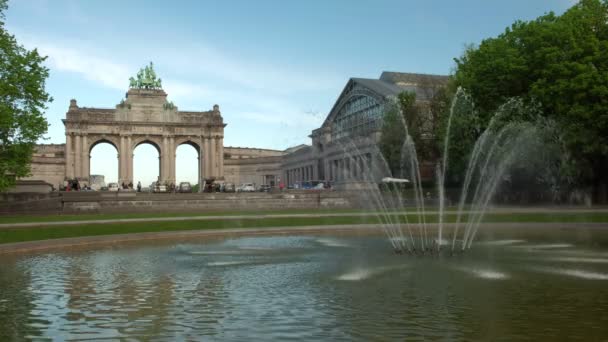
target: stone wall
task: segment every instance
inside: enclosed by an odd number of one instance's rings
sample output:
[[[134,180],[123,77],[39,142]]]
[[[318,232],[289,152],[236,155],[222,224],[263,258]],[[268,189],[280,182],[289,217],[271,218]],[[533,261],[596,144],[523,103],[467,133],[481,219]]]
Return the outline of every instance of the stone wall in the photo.
[[[281,157],[265,157],[245,159],[225,159],[224,164],[224,169],[226,182],[236,184],[249,183],[253,183],[257,186],[264,184],[272,184],[277,185],[281,174]]]
[[[244,159],[264,157],[273,157],[285,155],[284,151],[277,150],[256,148],[236,147],[224,147],[224,159]]]
[[[357,199],[345,193],[332,192],[291,191],[274,193],[219,193],[187,194],[155,194],[128,192],[69,192],[33,198],[27,201],[0,203],[0,214],[12,214],[25,212],[20,208],[26,209],[29,214],[37,214],[104,213],[151,212],[199,212],[245,210],[244,211],[290,209],[314,209],[347,208],[358,207],[359,203]]]
[[[65,144],[50,144],[46,145],[37,145],[34,152],[30,169],[31,175],[20,179],[24,180],[40,180],[50,184],[56,189],[59,189],[60,185],[62,185],[65,177]]]

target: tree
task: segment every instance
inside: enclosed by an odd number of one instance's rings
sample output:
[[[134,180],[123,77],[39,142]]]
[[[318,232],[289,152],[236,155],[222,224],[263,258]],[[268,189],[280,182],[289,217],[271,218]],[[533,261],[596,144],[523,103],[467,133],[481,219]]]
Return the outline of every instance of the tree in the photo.
[[[46,109],[46,103],[53,100],[45,90],[45,82],[49,73],[48,69],[42,64],[46,58],[40,55],[36,49],[30,51],[18,44],[14,36],[8,33],[4,27],[4,13],[7,8],[7,0],[0,0],[0,192],[14,185],[16,178],[29,175],[29,166],[36,142],[47,132],[48,124],[42,112]]]
[[[419,136],[420,132],[417,124],[408,124],[418,121],[418,111],[415,103],[416,95],[412,92],[401,92],[393,102],[388,104],[384,114],[379,145],[380,150],[387,163],[392,175],[396,177],[401,177],[401,162],[402,147],[406,138],[406,123],[408,128],[412,127],[409,133],[413,138]]]
[[[455,85],[466,88],[477,107],[482,124],[487,125],[491,115],[501,104],[514,97],[520,97],[526,101],[540,103],[543,115],[555,121],[559,127],[565,147],[572,158],[578,178],[585,184],[593,187],[596,200],[605,203],[608,199],[608,0],[582,0],[560,16],[550,13],[528,22],[518,21],[498,37],[486,39],[477,47],[469,47],[460,58],[456,59]]]

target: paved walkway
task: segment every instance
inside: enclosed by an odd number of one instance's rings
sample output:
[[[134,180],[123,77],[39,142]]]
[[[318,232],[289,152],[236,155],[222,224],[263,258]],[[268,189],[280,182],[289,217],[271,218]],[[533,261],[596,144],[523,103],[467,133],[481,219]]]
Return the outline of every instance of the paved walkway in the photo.
[[[74,220],[66,221],[8,223],[0,224],[0,229],[13,228],[42,227],[99,224],[125,223],[146,222],[159,222],[209,220],[236,220],[259,219],[286,218],[305,218],[328,217],[360,217],[386,215],[397,216],[405,213],[410,214],[416,214],[415,208],[404,212],[372,212],[368,211],[345,213],[305,213],[299,214],[295,213],[285,214],[266,214],[244,215],[222,215],[186,216],[139,218],[111,219]],[[527,213],[558,213],[562,214],[567,213],[608,213],[608,208],[604,207],[591,209],[576,207],[496,207],[488,210],[486,213],[504,214]],[[437,215],[439,211],[426,211],[425,213],[431,215]],[[457,214],[453,209],[445,212],[446,215]],[[475,213],[475,211],[465,211],[462,213]]]

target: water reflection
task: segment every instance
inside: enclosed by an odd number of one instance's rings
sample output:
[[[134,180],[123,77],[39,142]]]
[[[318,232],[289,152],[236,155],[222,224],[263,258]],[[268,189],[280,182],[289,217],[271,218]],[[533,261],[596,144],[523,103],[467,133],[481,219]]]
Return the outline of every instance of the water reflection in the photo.
[[[608,263],[595,262],[608,253],[605,247],[561,243],[560,248],[538,248],[555,242],[521,237],[509,241],[503,238],[485,241],[469,253],[457,256],[410,257],[391,255],[387,240],[374,236],[278,236],[237,238],[217,241],[99,248],[90,250],[5,257],[0,269],[0,340],[12,340],[46,338],[56,340],[148,339],[171,340],[242,340],[294,339],[299,340],[402,340],[421,339],[510,340],[518,338],[543,339],[560,338],[594,340],[608,335],[608,276]]]

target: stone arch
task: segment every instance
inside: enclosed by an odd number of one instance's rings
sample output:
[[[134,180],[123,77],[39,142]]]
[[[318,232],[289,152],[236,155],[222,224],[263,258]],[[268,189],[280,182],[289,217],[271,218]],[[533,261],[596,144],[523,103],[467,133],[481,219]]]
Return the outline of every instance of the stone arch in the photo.
[[[132,139],[132,142],[129,151],[132,153],[139,145],[144,144],[149,144],[155,147],[159,153],[159,156],[161,156],[167,151],[163,151],[162,146],[163,146],[162,142],[162,138],[158,137],[150,136],[143,136],[141,137],[137,137]]]
[[[197,174],[198,172],[196,183],[200,184],[199,185],[199,189],[203,189],[200,185],[202,182],[202,175],[203,177],[205,163],[204,162],[204,149],[202,143],[198,137],[185,136],[181,136],[175,138],[172,151],[174,160],[173,161],[172,168],[173,175],[176,182],[181,181],[177,176],[178,172],[177,163],[178,163],[177,156],[177,151],[179,147],[183,145],[187,145],[192,146],[195,150],[197,154]]]
[[[181,145],[186,144],[191,146],[195,148],[200,155],[201,151],[201,144],[200,139],[189,137],[176,137],[175,142],[175,148],[179,147]]]
[[[92,152],[95,147],[100,144],[105,143],[109,144],[114,147],[116,151],[118,159],[117,171],[117,175],[118,179],[114,181],[117,181],[120,177],[120,155],[122,152],[120,148],[120,143],[116,136],[96,135],[88,135],[88,143],[85,147],[85,152],[83,155],[84,160],[81,161],[84,166],[83,176],[88,180],[91,180],[91,166]],[[105,182],[108,182],[107,178]]]
[[[93,148],[97,145],[101,143],[108,143],[112,145],[116,149],[119,154],[123,151],[120,150],[120,145],[119,141],[116,136],[98,136],[92,135],[94,136],[89,136],[89,140],[88,153],[90,154]]]
[[[163,138],[160,136],[152,136],[146,135],[144,136],[136,136],[131,138],[127,146],[129,149],[129,154],[128,158],[129,162],[129,179],[135,181],[135,151],[137,147],[146,144],[148,144],[154,147],[158,153],[158,179],[162,181],[167,181],[168,177],[166,170],[163,166],[165,159],[170,158],[171,152],[163,143]],[[147,158],[144,153],[143,158]]]

